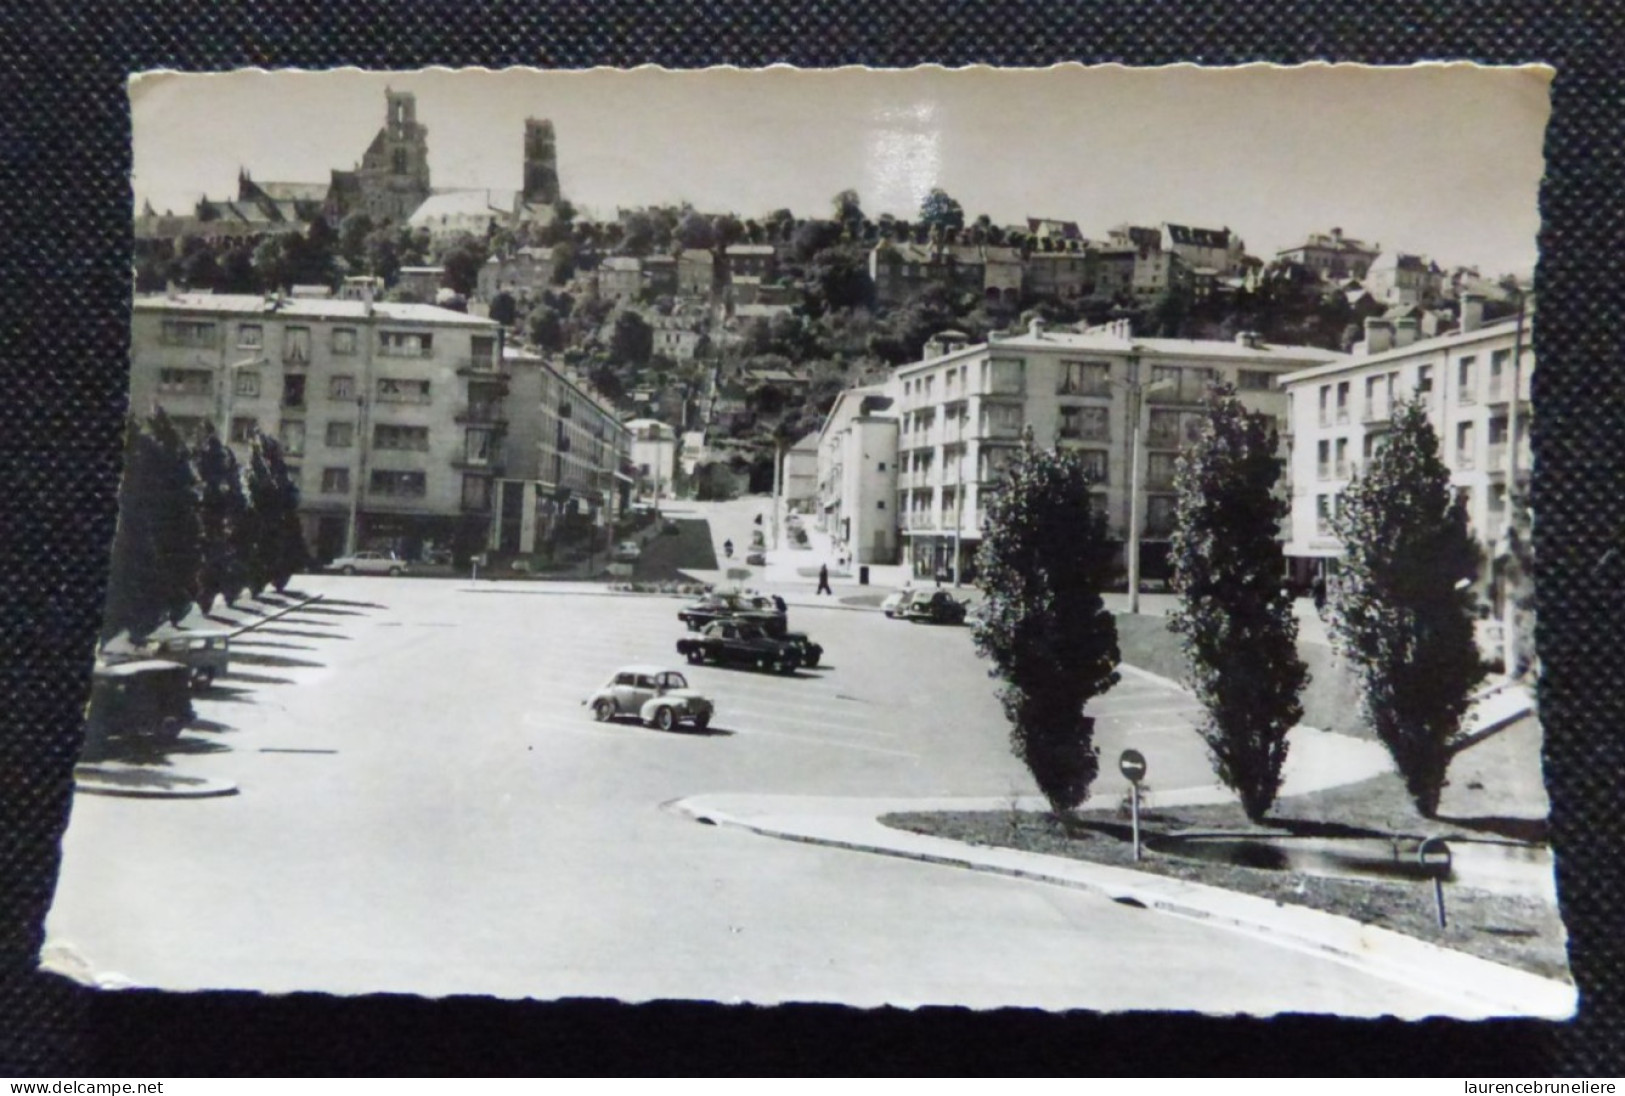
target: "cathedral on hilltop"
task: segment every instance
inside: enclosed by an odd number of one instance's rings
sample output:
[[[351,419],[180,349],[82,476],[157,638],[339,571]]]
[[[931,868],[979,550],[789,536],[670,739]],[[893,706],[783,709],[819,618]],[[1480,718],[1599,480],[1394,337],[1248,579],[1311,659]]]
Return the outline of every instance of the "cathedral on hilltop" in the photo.
[[[416,121],[416,103],[414,94],[386,89],[386,124],[377,133],[356,169],[349,171],[333,170],[327,200],[327,215],[335,221],[353,212],[364,212],[375,221],[405,222],[431,193],[426,126]]]
[[[386,117],[358,164],[348,170],[334,169],[326,183],[262,182],[241,169],[235,199],[201,198],[190,215],[160,214],[147,203],[136,218],[136,237],[141,240],[173,240],[183,235],[218,241],[247,240],[300,230],[318,218],[334,225],[352,213],[364,213],[375,222],[426,228],[437,241],[465,231],[480,236],[492,227],[550,224],[560,195],[554,128],[551,120],[530,118],[525,121],[522,190],[475,188],[435,191],[431,185],[426,126],[417,121],[415,94],[386,88]]]

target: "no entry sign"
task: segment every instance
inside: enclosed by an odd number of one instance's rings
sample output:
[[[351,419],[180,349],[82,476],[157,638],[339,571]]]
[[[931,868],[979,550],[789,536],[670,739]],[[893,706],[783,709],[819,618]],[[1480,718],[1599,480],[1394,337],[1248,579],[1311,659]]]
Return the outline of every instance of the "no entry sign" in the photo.
[[[1128,749],[1121,754],[1119,764],[1120,770],[1123,776],[1133,783],[1138,784],[1147,772],[1147,764],[1143,755],[1138,750]]]

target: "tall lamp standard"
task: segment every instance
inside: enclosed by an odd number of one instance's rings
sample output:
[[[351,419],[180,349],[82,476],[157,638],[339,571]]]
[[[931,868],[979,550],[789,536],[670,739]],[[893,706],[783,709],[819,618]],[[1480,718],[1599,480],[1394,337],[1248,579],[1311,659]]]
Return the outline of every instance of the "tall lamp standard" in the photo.
[[[1140,610],[1140,547],[1142,512],[1141,497],[1142,441],[1141,436],[1144,398],[1147,394],[1172,387],[1172,382],[1166,379],[1146,382],[1139,379],[1140,351],[1136,346],[1128,356],[1128,380],[1114,383],[1124,389],[1127,397],[1130,434],[1129,518],[1125,548],[1130,614],[1138,614]]]

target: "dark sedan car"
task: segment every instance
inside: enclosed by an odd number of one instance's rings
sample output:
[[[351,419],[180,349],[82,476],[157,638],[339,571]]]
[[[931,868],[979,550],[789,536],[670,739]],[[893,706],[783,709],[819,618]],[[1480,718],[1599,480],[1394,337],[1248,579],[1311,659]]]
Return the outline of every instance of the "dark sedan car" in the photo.
[[[705,662],[740,665],[786,674],[793,673],[801,663],[794,645],[785,641],[773,638],[753,622],[738,620],[722,620],[708,625],[699,637],[685,637],[677,641],[677,651],[691,663],[698,664]]]
[[[967,605],[944,590],[919,592],[902,606],[901,616],[910,621],[944,624],[962,624],[966,619]]]
[[[717,620],[732,619],[743,614],[778,614],[782,628],[783,614],[778,612],[770,599],[758,596],[730,593],[712,593],[681,609],[677,615],[690,631],[698,631]]]

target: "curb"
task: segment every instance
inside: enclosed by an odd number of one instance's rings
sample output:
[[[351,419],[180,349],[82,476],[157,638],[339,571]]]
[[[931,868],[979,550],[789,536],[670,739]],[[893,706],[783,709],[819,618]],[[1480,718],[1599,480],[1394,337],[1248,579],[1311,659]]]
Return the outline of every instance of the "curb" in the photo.
[[[1469,1015],[1486,1018],[1508,1016],[1563,1020],[1574,1016],[1579,993],[1574,986],[1496,963],[1349,918],[1219,888],[1116,867],[1011,850],[995,849],[887,829],[878,820],[879,814],[920,807],[903,800],[880,807],[873,799],[847,802],[848,822],[817,832],[828,814],[764,814],[751,818],[729,812],[725,796],[678,799],[670,807],[692,819],[785,840],[887,856],[1101,893],[1114,901],[1255,936],[1284,947],[1335,960],[1393,982],[1461,1001]],[[762,803],[806,801],[801,797],[753,797]],[[854,837],[851,822],[862,821]]]

